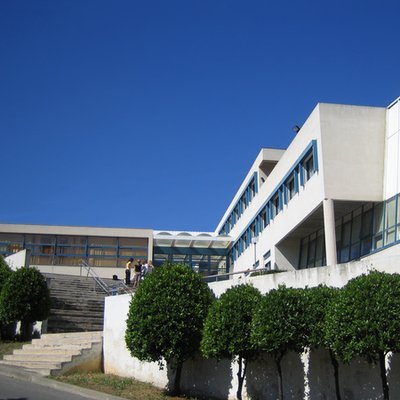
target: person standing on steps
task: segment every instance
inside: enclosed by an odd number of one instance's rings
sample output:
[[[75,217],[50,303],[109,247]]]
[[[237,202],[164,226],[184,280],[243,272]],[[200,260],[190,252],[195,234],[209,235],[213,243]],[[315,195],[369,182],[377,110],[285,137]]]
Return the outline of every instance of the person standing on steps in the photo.
[[[130,258],[126,264],[125,273],[125,283],[126,285],[130,285],[131,281],[131,272],[132,264],[134,260],[133,258]]]
[[[136,288],[138,287],[141,275],[142,265],[142,264],[141,260],[138,260],[134,267],[134,270],[133,287]]]

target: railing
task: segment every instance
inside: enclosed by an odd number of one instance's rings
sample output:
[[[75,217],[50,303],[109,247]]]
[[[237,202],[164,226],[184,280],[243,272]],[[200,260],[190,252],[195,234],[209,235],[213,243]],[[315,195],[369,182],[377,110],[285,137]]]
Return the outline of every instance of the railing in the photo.
[[[87,273],[87,277],[91,277],[94,281],[97,286],[104,292],[109,295],[113,295],[127,293],[132,293],[132,289],[129,288],[123,281],[119,280],[115,281],[111,286],[107,284],[104,280],[99,277],[95,271],[86,261],[82,260],[80,265]]]
[[[268,268],[263,267],[263,268],[250,269],[234,272],[220,274],[205,276],[203,279],[207,282],[214,282],[219,281],[226,280],[230,279],[231,276],[238,275],[244,275],[244,278],[261,275],[266,275],[284,272],[287,272],[284,270],[272,270]]]

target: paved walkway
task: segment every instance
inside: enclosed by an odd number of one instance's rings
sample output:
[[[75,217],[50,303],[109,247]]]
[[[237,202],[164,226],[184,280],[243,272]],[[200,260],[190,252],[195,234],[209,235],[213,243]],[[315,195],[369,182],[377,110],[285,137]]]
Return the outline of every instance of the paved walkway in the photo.
[[[27,372],[21,368],[12,366],[0,365],[0,399],[14,398],[28,400],[81,400],[85,399],[106,400],[123,400],[122,398],[64,383],[40,376],[39,374]]]

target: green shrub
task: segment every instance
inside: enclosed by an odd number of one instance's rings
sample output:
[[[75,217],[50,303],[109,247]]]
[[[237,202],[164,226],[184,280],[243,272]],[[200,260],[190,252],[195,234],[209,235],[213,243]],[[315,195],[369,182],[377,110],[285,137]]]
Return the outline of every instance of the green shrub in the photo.
[[[347,285],[339,292],[336,301],[331,302],[327,312],[326,323],[326,336],[329,346],[342,361],[349,362],[356,356],[364,357],[371,362],[379,362],[384,399],[389,399],[389,388],[387,382],[385,366],[385,357],[388,352],[400,352],[400,275],[374,271],[366,275],[362,275],[349,281]]]
[[[176,371],[173,392],[179,393],[180,379],[183,362],[196,354],[199,349],[203,324],[210,306],[213,300],[213,295],[207,284],[202,280],[200,276],[184,265],[165,264],[154,270],[139,286],[130,304],[125,337],[126,344],[132,356],[144,361],[157,361],[162,368],[163,359]]]
[[[307,345],[307,324],[304,313],[306,302],[305,290],[301,289],[286,288],[285,286],[279,286],[278,290],[272,290],[265,295],[261,301],[259,306],[255,312],[252,327],[252,340],[255,347],[268,353],[274,358],[277,367],[278,377],[278,384],[279,398],[283,400],[283,391],[281,361],[286,352],[290,350],[298,352],[302,352]]]
[[[251,325],[254,312],[262,297],[261,293],[255,288],[249,285],[239,285],[229,289],[221,295],[220,299],[213,303],[209,310],[207,318],[204,325],[203,338],[201,344],[202,353],[207,357],[214,357],[218,358],[225,357],[232,359],[237,359],[239,365],[237,398],[242,399],[241,393],[246,372],[248,360],[254,356],[255,350],[250,340],[251,330]]]
[[[0,319],[5,323],[11,323],[17,321],[21,321],[21,340],[30,340],[32,333],[31,327],[34,322],[46,319],[49,313],[50,307],[50,302],[49,291],[44,277],[36,268],[19,268],[16,272],[12,273],[4,285],[0,297]]]
[[[0,255],[0,293],[4,284],[12,273],[12,271],[8,265],[5,261],[2,255]]]

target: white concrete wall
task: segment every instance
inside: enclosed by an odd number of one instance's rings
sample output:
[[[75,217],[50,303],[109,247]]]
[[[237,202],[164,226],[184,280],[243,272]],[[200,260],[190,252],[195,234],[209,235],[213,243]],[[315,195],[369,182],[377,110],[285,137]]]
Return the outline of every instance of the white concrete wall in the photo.
[[[312,287],[323,283],[340,288],[353,278],[372,269],[380,270],[392,273],[400,271],[400,244],[378,254],[369,257],[359,262],[248,278],[211,283],[210,286],[218,297],[231,286],[245,282],[251,283],[263,293],[284,284],[291,287]],[[104,366],[105,372],[138,379],[162,388],[168,385],[168,370],[159,370],[157,363],[145,363],[131,357],[126,347],[124,338],[130,299],[129,295],[106,297],[105,306],[104,335]],[[332,370],[325,350],[311,353],[306,369],[300,355],[292,353],[283,358],[283,375],[286,398],[299,399],[334,399],[334,384]],[[182,389],[187,393],[193,395],[213,396],[223,399],[234,399],[237,386],[237,365],[227,360],[204,360],[201,356],[185,363],[182,376]],[[340,381],[343,398],[352,399],[381,399],[379,369],[358,358],[349,365],[340,365]],[[276,371],[273,361],[267,357],[250,364],[247,379],[244,398],[263,399],[277,399],[277,384]],[[394,355],[388,376],[393,396],[400,391],[400,356]],[[307,398],[304,382],[308,382],[309,394]]]
[[[368,107],[328,104],[320,104],[321,142],[322,151],[321,158],[323,165],[323,169],[325,192],[325,198],[337,200],[364,201],[383,201],[383,195],[384,155],[385,137],[386,108]]]
[[[263,255],[270,249],[272,266],[280,268],[295,268],[293,251],[289,260],[286,256],[282,258],[276,245],[315,211],[325,199],[357,201],[383,201],[386,108],[352,106],[321,103],[315,108],[289,146],[281,156],[277,164],[249,206],[229,234],[236,240],[241,235],[289,170],[312,140],[317,140],[318,165],[319,170],[289,202],[260,235],[256,248],[256,259],[263,266]],[[246,270],[254,264],[254,246],[252,243],[234,263],[234,271]],[[388,175],[392,186],[395,179],[397,194],[400,177],[393,163],[398,161],[399,151],[389,149]],[[390,132],[399,132],[399,111],[396,104],[392,111],[390,119],[392,128]],[[250,177],[259,161],[260,154],[246,178]],[[400,139],[396,136],[397,149]],[[239,196],[237,192],[234,201]]]
[[[126,321],[128,316],[131,295],[127,294],[123,295],[107,297],[105,301],[103,344],[104,372],[121,376],[132,377],[141,381],[145,381],[162,388],[166,386],[168,382],[166,370],[160,371],[157,363],[152,363],[142,362],[131,356],[125,344]]]
[[[386,124],[385,162],[384,194],[384,199],[388,199],[400,192],[399,155],[400,157],[400,103],[398,99],[388,107],[387,113]]]
[[[46,265],[36,265],[32,264],[31,266],[36,267],[40,272],[44,273],[59,274],[64,275],[87,276],[87,272],[83,267],[77,266]],[[125,279],[125,267],[91,267],[99,277],[102,278],[112,279],[113,275],[117,275],[119,279]]]
[[[27,250],[23,250],[9,256],[5,258],[5,261],[13,271],[14,271],[22,267],[28,267],[29,265],[29,253]]]

